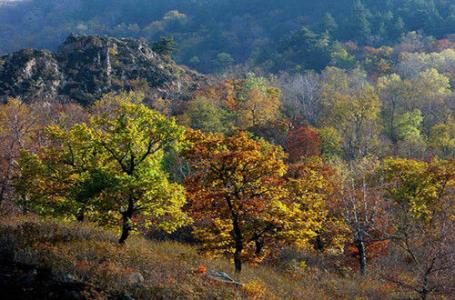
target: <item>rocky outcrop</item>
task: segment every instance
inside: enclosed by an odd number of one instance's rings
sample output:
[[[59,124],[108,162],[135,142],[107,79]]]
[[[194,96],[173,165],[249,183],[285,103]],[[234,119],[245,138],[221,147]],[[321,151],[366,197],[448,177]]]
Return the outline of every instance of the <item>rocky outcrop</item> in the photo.
[[[123,39],[88,36],[75,36],[71,35],[60,47],[56,53],[40,50],[25,49],[0,58],[0,97],[20,97],[25,101],[61,99],[69,99],[87,105],[98,99],[107,93],[126,90],[145,89],[149,97],[166,99],[185,100],[191,97],[192,93],[207,81],[206,77],[177,64],[167,57],[163,57],[153,51],[145,41],[133,39]]]
[[[1,58],[0,59],[0,95],[15,97],[21,97],[24,99],[41,99],[45,100],[54,99],[58,96],[63,77],[58,63],[53,54],[47,51],[25,49]]]
[[[2,299],[11,300],[25,300],[30,299],[38,300],[42,299],[51,300],[117,300],[132,299],[132,298],[122,294],[117,295],[106,292],[91,285],[79,281],[67,274],[57,276],[47,269],[38,268],[28,265],[13,263],[9,263],[4,260],[0,260],[0,291]]]

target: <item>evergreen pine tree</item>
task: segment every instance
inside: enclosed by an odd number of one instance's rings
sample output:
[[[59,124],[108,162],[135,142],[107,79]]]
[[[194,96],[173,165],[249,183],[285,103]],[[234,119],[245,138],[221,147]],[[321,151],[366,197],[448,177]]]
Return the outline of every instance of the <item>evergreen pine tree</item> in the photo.
[[[368,19],[368,14],[369,14],[367,10],[361,1],[362,0],[354,0],[352,22],[354,39],[361,43],[366,43],[371,35],[371,28],[370,23]]]

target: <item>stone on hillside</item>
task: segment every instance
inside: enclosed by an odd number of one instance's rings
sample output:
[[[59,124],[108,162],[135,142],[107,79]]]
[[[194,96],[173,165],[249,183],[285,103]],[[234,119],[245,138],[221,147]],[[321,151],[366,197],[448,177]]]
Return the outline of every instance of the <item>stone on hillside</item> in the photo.
[[[128,284],[133,285],[139,284],[143,282],[144,282],[144,278],[142,274],[138,272],[136,272],[129,275],[128,274],[127,280]]]

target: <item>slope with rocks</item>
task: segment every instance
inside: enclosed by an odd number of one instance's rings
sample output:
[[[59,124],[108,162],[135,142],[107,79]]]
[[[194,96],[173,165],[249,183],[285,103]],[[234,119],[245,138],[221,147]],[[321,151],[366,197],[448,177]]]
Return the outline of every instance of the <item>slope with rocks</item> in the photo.
[[[384,287],[384,283],[374,278],[374,273],[363,276],[347,276],[308,266],[304,272],[296,266],[295,256],[284,253],[279,260],[260,266],[247,263],[241,274],[234,275],[231,261],[201,255],[193,246],[169,240],[149,240],[138,235],[132,236],[124,246],[117,243],[117,233],[97,227],[93,224],[43,219],[29,215],[11,215],[1,214],[0,223],[0,294],[4,300],[17,299],[111,300],[190,299],[353,299],[388,299],[391,295],[389,290]],[[394,299],[407,299],[409,295],[396,294]]]
[[[36,100],[73,100],[85,105],[89,105],[107,93],[145,88],[149,97],[166,99],[185,100],[191,97],[192,93],[209,80],[205,76],[178,65],[171,59],[154,52],[145,41],[126,38],[113,38],[90,36],[78,36],[70,35],[55,54],[45,50],[25,49],[0,58],[0,98],[19,97],[28,102]]]

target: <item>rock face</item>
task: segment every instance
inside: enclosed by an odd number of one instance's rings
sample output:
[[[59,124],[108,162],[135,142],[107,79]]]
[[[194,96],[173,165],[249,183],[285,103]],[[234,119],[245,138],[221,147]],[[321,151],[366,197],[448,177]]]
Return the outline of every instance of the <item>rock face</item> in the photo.
[[[25,49],[1,58],[0,59],[0,95],[5,95],[15,97],[21,97],[24,99],[34,99],[39,98],[46,100],[57,97],[63,77],[56,59],[50,52],[30,49]]]
[[[68,99],[87,105],[98,99],[106,93],[136,89],[147,90],[148,97],[178,100],[186,100],[196,90],[207,81],[206,77],[188,69],[177,65],[170,59],[159,55],[151,50],[147,43],[141,40],[108,38],[91,36],[75,36],[71,35],[60,47],[56,53],[40,50],[25,49],[0,58],[0,97],[20,97],[25,101],[41,100]]]

